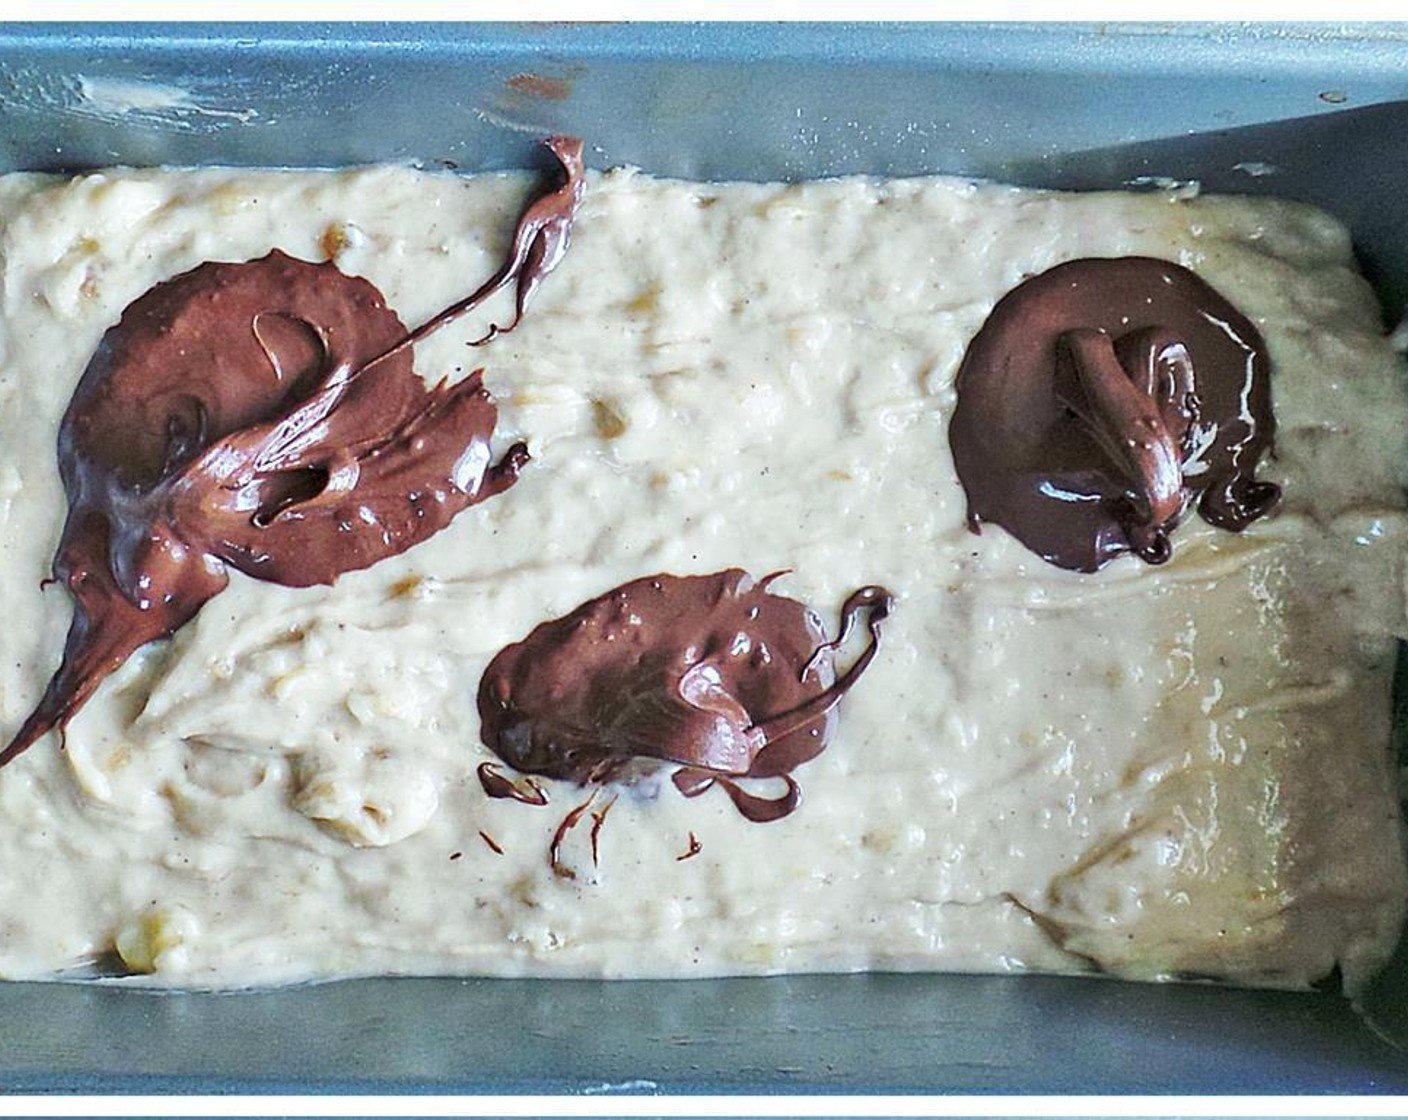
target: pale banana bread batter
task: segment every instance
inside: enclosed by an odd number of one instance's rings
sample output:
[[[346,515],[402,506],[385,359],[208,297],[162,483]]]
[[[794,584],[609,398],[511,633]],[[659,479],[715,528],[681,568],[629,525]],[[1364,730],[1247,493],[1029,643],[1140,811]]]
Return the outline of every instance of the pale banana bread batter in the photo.
[[[865,969],[1060,970],[1305,987],[1339,966],[1349,987],[1364,982],[1396,943],[1407,891],[1389,727],[1395,636],[1408,632],[1404,603],[1408,394],[1342,227],[1302,205],[1151,194],[1068,196],[941,179],[770,185],[692,184],[621,172],[590,178],[570,246],[516,332],[470,350],[505,302],[416,346],[415,367],[430,383],[480,368],[500,407],[496,451],[522,438],[534,457],[515,486],[410,550],[326,587],[294,589],[237,576],[188,626],[130,659],[69,724],[0,771],[0,975],[15,978],[128,973],[123,982],[232,987],[366,973],[647,976]],[[385,168],[334,173],[136,172],[0,179],[0,719],[7,738],[36,704],[63,648],[72,602],[48,575],[66,510],[54,452],[59,420],[101,336],[149,287],[208,260],[249,261],[275,249],[370,279],[407,324],[420,323],[493,273],[530,185],[524,176],[464,178]],[[1276,450],[1260,471],[1284,492],[1277,512],[1234,534],[1190,517],[1174,531],[1172,560],[1155,568],[1127,555],[1094,575],[1048,565],[995,525],[972,534],[947,441],[959,361],[999,297],[1026,277],[1076,257],[1161,257],[1195,270],[1259,327],[1273,366]],[[718,789],[688,800],[663,780],[623,791],[591,857],[585,828],[568,834],[558,875],[546,856],[553,829],[584,791],[548,780],[549,808],[486,797],[476,689],[498,650],[610,588],[653,573],[702,574],[738,567],[775,583],[834,628],[841,603],[858,586],[883,583],[895,596],[879,654],[841,704],[831,745],[796,771],[806,796],[793,814],[769,824],[745,820]]]

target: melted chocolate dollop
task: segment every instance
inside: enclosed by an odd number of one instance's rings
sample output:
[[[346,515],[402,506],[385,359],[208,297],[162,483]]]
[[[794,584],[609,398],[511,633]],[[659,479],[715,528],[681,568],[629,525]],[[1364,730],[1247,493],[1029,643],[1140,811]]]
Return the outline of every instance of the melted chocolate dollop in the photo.
[[[975,532],[983,520],[1001,525],[1044,559],[1063,568],[1092,572],[1128,551],[1154,565],[1172,555],[1168,534],[1193,502],[1209,524],[1239,532],[1279,501],[1279,487],[1255,479],[1256,466],[1275,434],[1265,346],[1253,323],[1193,272],[1163,260],[1129,258],[1079,260],[1063,264],[1017,286],[999,302],[967,350],[957,377],[958,402],[950,427],[951,447]]]
[[[580,140],[558,137],[547,140],[566,181],[524,209],[505,265],[473,294],[410,333],[371,282],[277,252],[247,263],[207,263],[158,285],[131,304],[102,340],[70,401],[58,438],[59,464],[70,508],[52,573],[74,595],[75,611],[62,662],[36,709],[0,757],[2,766],[55,726],[61,728],[107,675],[143,644],[173,634],[228,584],[228,569],[291,587],[323,584],[406,550],[444,528],[458,513],[511,487],[528,455],[520,442],[494,464],[489,447],[498,413],[478,370],[454,385],[428,387],[412,368],[412,344],[516,281],[515,327],[533,290],[563,256],[583,187]]]
[[[881,623],[893,604],[883,587],[863,587],[846,599],[839,638],[829,642],[815,615],[803,603],[767,591],[772,577],[757,583],[742,570],[730,569],[710,575],[685,577],[662,574],[632,581],[586,603],[564,617],[540,624],[523,641],[502,649],[486,669],[477,695],[484,743],[517,771],[588,785],[630,780],[637,769],[675,765],[674,785],[689,797],[721,784],[742,814],[755,821],[778,819],[798,806],[800,790],[790,771],[822,752],[835,726],[834,706],[861,676],[879,648]],[[835,676],[834,657],[862,612],[868,612],[869,646],[842,676]],[[763,799],[738,787],[737,778],[785,778],[787,789],[780,799]]]

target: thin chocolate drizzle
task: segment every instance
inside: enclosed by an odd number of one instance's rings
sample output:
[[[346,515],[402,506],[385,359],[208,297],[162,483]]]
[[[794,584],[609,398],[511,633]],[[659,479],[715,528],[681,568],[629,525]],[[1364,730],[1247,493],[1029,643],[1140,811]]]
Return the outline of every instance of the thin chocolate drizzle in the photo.
[[[53,728],[62,729],[101,682],[143,644],[173,634],[228,584],[228,569],[294,588],[325,583],[409,549],[444,528],[458,513],[511,487],[529,456],[520,442],[493,464],[489,445],[498,416],[478,370],[454,385],[427,387],[412,367],[412,345],[516,281],[515,315],[507,327],[493,327],[480,343],[516,326],[532,293],[563,256],[584,185],[580,140],[555,136],[547,141],[565,180],[530,204],[519,219],[509,259],[481,288],[410,333],[370,282],[275,252],[245,263],[207,263],[158,285],[136,300],[103,338],[69,404],[59,432],[57,457],[70,508],[52,573],[74,596],[75,610],[62,662],[37,707],[0,756],[5,765]]]
[[[614,796],[603,807],[592,811],[591,816],[593,821],[590,831],[590,847],[593,864],[598,865],[600,861],[600,852],[599,847],[601,831],[606,821],[608,814],[618,799]]]
[[[703,850],[702,845],[695,833],[690,831],[687,837],[687,846],[686,850],[675,857],[676,862],[681,862],[695,857]]]
[[[1071,261],[1024,282],[1001,299],[969,347],[957,376],[958,402],[950,427],[950,443],[975,533],[984,520],[1001,525],[1044,559],[1063,568],[1093,572],[1127,551],[1155,565],[1171,558],[1169,534],[1192,503],[1210,524],[1236,532],[1272,510],[1281,496],[1278,486],[1254,478],[1259,459],[1271,446],[1274,430],[1265,344],[1251,322],[1193,272],[1164,260],[1131,257]]]
[[[600,789],[593,789],[587,799],[569,811],[559,823],[550,842],[549,849],[549,865],[556,876],[566,879],[576,879],[576,871],[564,862],[561,857],[561,849],[568,835],[596,799]],[[594,828],[592,833],[594,862],[599,856],[595,841],[600,828]]]
[[[790,771],[822,752],[835,726],[835,706],[870,664],[881,643],[881,624],[892,608],[892,595],[881,587],[863,587],[845,600],[840,636],[828,642],[816,616],[801,603],[768,591],[775,574],[757,583],[742,570],[731,569],[710,575],[686,577],[661,574],[632,581],[586,603],[564,617],[539,624],[525,640],[500,650],[482,677],[478,697],[482,738],[489,749],[518,771],[595,787],[610,783],[629,783],[662,766],[675,766],[672,782],[687,797],[699,796],[715,783],[723,787],[740,813],[752,821],[775,821],[797,809],[801,790]],[[858,659],[837,679],[833,659],[865,612],[871,641]],[[588,799],[561,822],[550,848],[550,863],[559,875],[561,842],[592,801]],[[784,795],[769,799],[741,788],[739,779],[783,780]]]

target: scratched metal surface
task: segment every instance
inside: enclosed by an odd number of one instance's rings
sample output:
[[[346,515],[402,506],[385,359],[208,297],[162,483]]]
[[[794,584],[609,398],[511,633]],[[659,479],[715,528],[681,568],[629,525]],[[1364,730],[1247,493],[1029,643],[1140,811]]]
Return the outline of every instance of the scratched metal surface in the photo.
[[[1121,186],[1142,178],[1198,179],[1211,189],[1304,198],[1346,219],[1391,321],[1408,305],[1408,25],[861,25],[54,25],[0,26],[0,170],[72,170],[118,163],[331,166],[385,159],[493,170],[532,159],[532,138],[553,129],[586,135],[595,167],[631,162],[659,174],[752,179],[943,172],[1070,188]],[[1387,1043],[1338,997],[1045,978],[884,975],[665,983],[373,980],[241,995],[165,995],[70,985],[0,984],[0,1091],[68,1091],[929,1092],[1408,1092],[1408,1053]],[[1408,1038],[1408,945],[1367,1001],[1381,1031]]]

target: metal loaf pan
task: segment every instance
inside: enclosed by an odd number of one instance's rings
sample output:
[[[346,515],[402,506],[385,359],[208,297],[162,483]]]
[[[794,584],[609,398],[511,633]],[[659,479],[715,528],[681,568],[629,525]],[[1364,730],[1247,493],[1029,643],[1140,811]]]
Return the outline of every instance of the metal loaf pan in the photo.
[[[529,164],[535,137],[554,130],[584,135],[593,166],[633,163],[653,173],[721,180],[941,172],[1068,188],[1118,187],[1152,179],[1197,179],[1209,190],[1281,195],[1321,205],[1347,222],[1391,324],[1408,303],[1408,25],[1099,25],[701,25],[37,24],[0,27],[0,170],[74,170],[115,164],[338,165],[389,160],[480,170]],[[1408,948],[1365,1001],[1376,1028],[1339,997],[1032,977],[858,975],[666,983],[379,979],[240,995],[160,994],[73,985],[0,984],[0,1089],[12,1091],[1084,1092],[1408,1092],[1408,1055],[1383,1037],[1408,1033]]]

